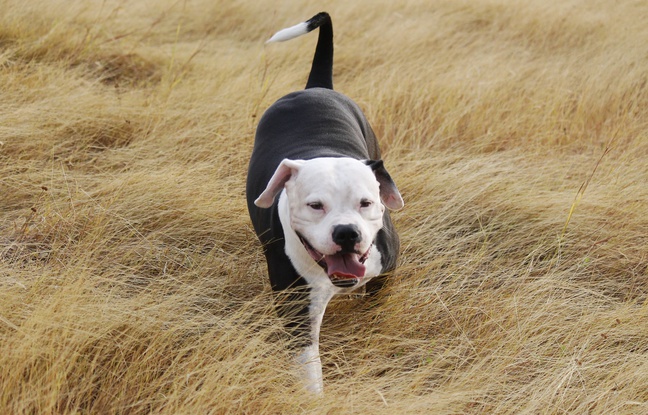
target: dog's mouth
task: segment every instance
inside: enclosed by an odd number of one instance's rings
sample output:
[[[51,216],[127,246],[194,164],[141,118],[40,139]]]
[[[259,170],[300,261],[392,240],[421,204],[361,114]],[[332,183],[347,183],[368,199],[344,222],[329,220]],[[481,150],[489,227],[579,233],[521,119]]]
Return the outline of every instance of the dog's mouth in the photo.
[[[297,234],[306,250],[316,263],[322,267],[334,285],[340,287],[351,287],[356,285],[365,274],[366,270],[365,262],[368,259],[371,247],[364,253],[352,252],[341,252],[331,255],[325,255],[316,250],[303,236],[298,233]]]

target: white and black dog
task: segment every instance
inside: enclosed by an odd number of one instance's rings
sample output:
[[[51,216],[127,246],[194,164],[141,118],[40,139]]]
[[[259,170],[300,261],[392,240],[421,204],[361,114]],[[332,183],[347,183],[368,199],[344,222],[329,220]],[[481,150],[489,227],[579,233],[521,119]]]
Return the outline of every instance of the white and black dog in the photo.
[[[403,207],[403,199],[383,164],[375,135],[360,108],[347,97],[333,90],[332,76],[333,56],[333,32],[330,16],[323,11],[305,22],[277,32],[268,42],[289,40],[320,27],[318,41],[306,89],[284,96],[267,109],[258,126],[248,172],[246,191],[248,208],[254,228],[263,246],[272,288],[278,293],[290,293],[278,307],[279,314],[291,317],[287,325],[291,332],[301,340],[299,344],[302,349],[297,359],[308,389],[320,394],[323,389],[321,361],[319,355],[319,332],[326,306],[334,294],[347,293],[394,269],[399,251],[399,241],[386,208],[399,209]],[[377,278],[370,284],[379,286],[383,278]]]

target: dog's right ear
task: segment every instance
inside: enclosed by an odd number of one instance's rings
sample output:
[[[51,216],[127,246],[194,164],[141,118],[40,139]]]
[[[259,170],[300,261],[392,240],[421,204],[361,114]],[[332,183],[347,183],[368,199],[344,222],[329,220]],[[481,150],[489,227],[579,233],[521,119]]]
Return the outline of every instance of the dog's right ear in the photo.
[[[284,187],[285,183],[297,172],[304,162],[303,160],[296,160],[284,159],[277,168],[275,172],[268,183],[266,188],[253,203],[258,207],[263,208],[268,208],[272,206],[276,197]]]

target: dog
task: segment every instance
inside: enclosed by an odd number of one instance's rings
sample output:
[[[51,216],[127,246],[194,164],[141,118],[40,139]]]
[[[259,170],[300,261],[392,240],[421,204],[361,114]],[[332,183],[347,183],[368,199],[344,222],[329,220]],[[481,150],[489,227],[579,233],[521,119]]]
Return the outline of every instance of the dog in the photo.
[[[396,267],[399,250],[399,239],[387,209],[398,210],[404,205],[400,192],[384,166],[375,135],[360,108],[350,98],[333,90],[333,30],[330,16],[323,11],[304,22],[277,32],[267,42],[285,41],[308,33],[319,27],[318,40],[306,88],[282,97],[267,109],[259,121],[247,175],[246,194],[249,213],[255,231],[263,247],[272,289],[287,296],[277,307],[278,315],[289,317],[287,327],[301,349],[296,358],[307,389],[317,394],[323,393],[322,367],[319,352],[319,333],[326,307],[334,294],[344,294],[363,286],[374,277],[375,287],[365,289],[372,292],[380,288],[385,276]]]

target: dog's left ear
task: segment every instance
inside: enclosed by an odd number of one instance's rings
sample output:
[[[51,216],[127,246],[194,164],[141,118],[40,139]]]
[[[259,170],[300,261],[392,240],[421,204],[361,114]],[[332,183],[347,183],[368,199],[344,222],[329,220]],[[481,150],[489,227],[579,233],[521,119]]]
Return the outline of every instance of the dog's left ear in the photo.
[[[303,160],[296,160],[284,159],[277,168],[275,172],[268,183],[266,188],[253,203],[258,207],[263,208],[268,208],[272,206],[276,197],[284,187],[285,183],[295,174],[303,164]]]
[[[404,206],[404,202],[400,193],[393,180],[385,168],[382,160],[367,160],[365,162],[373,171],[380,186],[380,197],[385,206],[391,210],[399,210]]]

